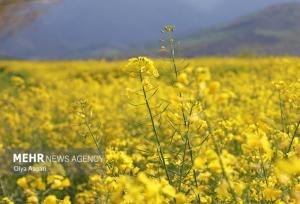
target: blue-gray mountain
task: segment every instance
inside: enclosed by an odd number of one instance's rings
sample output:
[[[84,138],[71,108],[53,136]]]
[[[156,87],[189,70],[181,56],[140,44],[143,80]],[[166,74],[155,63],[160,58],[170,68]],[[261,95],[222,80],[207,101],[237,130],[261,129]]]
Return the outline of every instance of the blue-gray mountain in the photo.
[[[280,5],[272,6],[266,9],[238,19],[229,24],[214,28],[194,34],[184,39],[183,40],[182,52],[187,56],[212,55],[228,55],[245,54],[268,55],[300,55],[300,3],[289,3]]]

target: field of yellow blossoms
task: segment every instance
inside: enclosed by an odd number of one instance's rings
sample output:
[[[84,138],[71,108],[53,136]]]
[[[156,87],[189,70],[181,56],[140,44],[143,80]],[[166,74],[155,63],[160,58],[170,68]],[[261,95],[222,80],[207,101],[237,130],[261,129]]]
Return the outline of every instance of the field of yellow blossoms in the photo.
[[[16,174],[1,165],[0,204],[94,204],[111,203],[115,204],[206,203],[233,203],[300,204],[300,196],[300,59],[284,57],[249,58],[214,58],[174,59],[150,59],[142,56],[125,61],[86,60],[82,61],[0,61],[0,155],[5,156],[10,150],[19,149],[35,151],[44,150],[62,150],[91,148],[97,154],[103,154],[105,158],[104,164],[99,166],[99,172],[89,173],[82,165],[80,174],[74,173],[74,169],[58,164],[50,166],[47,172],[39,173]]]

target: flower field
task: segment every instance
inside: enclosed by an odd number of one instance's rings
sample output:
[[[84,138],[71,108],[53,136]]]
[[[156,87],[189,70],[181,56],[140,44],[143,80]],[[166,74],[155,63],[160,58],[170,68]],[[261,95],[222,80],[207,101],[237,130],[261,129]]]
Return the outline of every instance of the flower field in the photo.
[[[17,149],[27,151],[64,151],[90,148],[96,154],[104,154],[104,165],[99,165],[99,172],[90,173],[82,165],[79,174],[73,169],[58,163],[49,165],[47,172],[32,172],[24,174],[13,174],[10,168],[1,167],[0,203],[63,204],[130,203],[134,204],[185,203],[253,203],[300,204],[300,198],[300,68],[300,59],[291,57],[241,58],[200,58],[168,60],[140,57],[121,61],[90,60],[80,61],[0,61],[0,154],[4,157],[9,151]]]

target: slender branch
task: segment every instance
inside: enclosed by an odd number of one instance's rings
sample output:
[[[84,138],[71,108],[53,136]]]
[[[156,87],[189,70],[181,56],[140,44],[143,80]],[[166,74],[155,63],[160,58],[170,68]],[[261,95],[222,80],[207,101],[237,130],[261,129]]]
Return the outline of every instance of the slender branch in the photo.
[[[148,100],[147,95],[145,88],[142,84],[142,89],[144,97],[144,98],[149,115],[151,121],[152,129],[154,133],[157,145],[159,155],[162,163],[168,180],[170,184],[172,183],[171,180],[166,164],[164,154],[161,145],[156,128],[152,111]],[[141,83],[143,82],[143,77],[141,71],[140,73],[140,77]]]
[[[179,170],[180,175],[179,186],[179,190],[181,190],[182,177],[183,165],[185,160],[186,152],[187,148],[186,147],[188,144],[188,149],[191,162],[191,165],[193,165],[194,161],[192,148],[189,137],[189,121],[188,123],[187,118],[185,114],[184,107],[182,100],[182,93],[179,91],[178,93],[181,105],[181,112],[185,128],[188,128],[188,129],[185,135],[184,150],[183,154],[182,163]],[[176,79],[178,78],[178,71],[175,59],[175,51],[173,43],[171,41],[170,46],[170,55],[173,66]],[[197,188],[198,187],[197,176],[197,172],[193,168],[193,172],[194,184]],[[197,194],[197,203],[200,203],[200,196],[201,195]],[[193,107],[192,109],[191,107],[191,113],[192,111]]]
[[[102,153],[100,147],[96,138],[92,130],[91,129],[90,123],[88,121],[86,115],[85,115],[84,120],[84,122],[86,126],[88,129],[88,131],[94,142],[96,146],[98,152],[101,157]],[[85,114],[85,109],[83,106],[81,106],[82,112]]]
[[[287,158],[288,153],[289,153],[293,144],[293,142],[297,134],[298,128],[299,130],[300,121],[300,120],[298,121],[296,126],[291,140],[285,154]]]

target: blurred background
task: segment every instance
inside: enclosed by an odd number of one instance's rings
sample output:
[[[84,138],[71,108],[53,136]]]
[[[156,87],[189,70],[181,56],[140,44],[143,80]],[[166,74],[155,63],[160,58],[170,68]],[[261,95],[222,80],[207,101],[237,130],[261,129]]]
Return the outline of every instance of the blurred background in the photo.
[[[176,37],[180,43],[180,55],[187,57],[213,55],[221,56],[246,54],[257,55],[300,55],[300,0],[289,1],[281,0],[253,0],[249,1],[235,0],[119,0],[38,0],[34,1],[26,0],[0,0],[0,58],[47,59],[123,58],[140,53],[159,57],[159,39],[162,37],[160,31],[163,26],[168,24],[175,25],[176,31]]]

